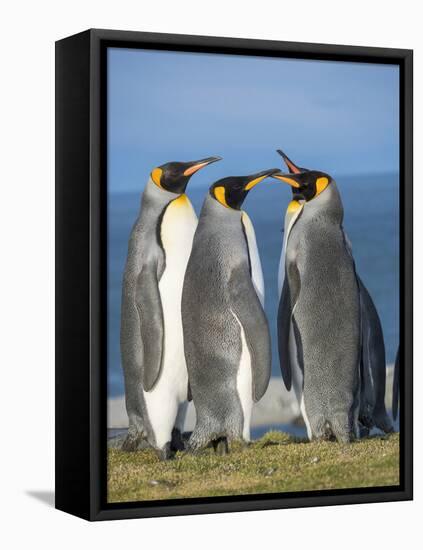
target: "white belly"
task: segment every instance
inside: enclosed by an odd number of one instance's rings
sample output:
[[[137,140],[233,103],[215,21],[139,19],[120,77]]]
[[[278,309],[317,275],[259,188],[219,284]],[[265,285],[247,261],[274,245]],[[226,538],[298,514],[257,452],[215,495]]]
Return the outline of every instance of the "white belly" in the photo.
[[[303,418],[304,421],[306,425],[308,439],[311,441],[312,437],[312,433],[310,424],[308,419],[307,414],[305,407],[304,396],[302,395],[300,404],[300,408]]]
[[[286,251],[289,235],[293,226],[295,223],[302,209],[302,205],[300,208],[293,213],[293,212],[288,209],[285,217],[284,230],[284,235],[282,248],[279,265],[278,274],[278,294],[280,299],[282,291],[285,276],[286,258]]]
[[[302,206],[293,211],[288,208],[285,218],[284,231],[284,236],[282,248],[279,265],[278,278],[278,289],[279,299],[280,299],[285,278],[286,258],[286,251],[291,230],[297,219],[302,209]],[[292,360],[291,363],[292,387],[291,391],[294,391],[298,403],[301,409],[306,426],[308,422],[303,401],[303,375],[299,366],[296,360]],[[297,358],[297,351],[294,332],[291,324],[289,336],[289,353],[290,357]],[[293,315],[295,311],[296,303],[294,306],[291,315]]]
[[[170,439],[172,430],[174,426],[179,404],[187,399],[188,378],[184,352],[181,306],[182,291],[185,273],[192,246],[193,239],[197,224],[197,218],[193,208],[186,195],[182,195],[168,206],[162,220],[161,231],[161,240],[165,252],[166,266],[159,283],[164,322],[164,353],[162,371],[158,382],[153,390],[144,394],[149,419],[155,434],[156,444],[160,448]]]
[[[243,427],[243,437],[245,441],[250,441],[250,429],[253,404],[252,391],[252,376],[251,359],[243,328],[237,315],[231,310],[240,327],[241,335],[241,355],[237,375],[237,390],[241,404],[244,422]],[[253,225],[246,212],[242,212],[242,221],[244,228],[247,241],[251,267],[251,273],[252,283],[262,305],[264,308],[264,303],[265,295],[263,273]]]
[[[248,246],[251,265],[251,276],[254,287],[262,305],[264,308],[264,301],[265,295],[263,274],[254,228],[252,223],[246,212],[242,212],[242,222],[244,226]]]
[[[251,417],[253,405],[252,392],[252,380],[251,359],[250,354],[246,340],[244,330],[236,314],[231,310],[232,313],[240,327],[241,335],[241,354],[236,383],[237,385],[237,390],[241,404],[244,422],[243,427],[243,437],[245,441],[250,441],[250,431]]]
[[[280,259],[278,271],[278,294],[279,298],[281,297],[283,285],[284,284],[285,272],[285,246],[286,238],[284,238]]]

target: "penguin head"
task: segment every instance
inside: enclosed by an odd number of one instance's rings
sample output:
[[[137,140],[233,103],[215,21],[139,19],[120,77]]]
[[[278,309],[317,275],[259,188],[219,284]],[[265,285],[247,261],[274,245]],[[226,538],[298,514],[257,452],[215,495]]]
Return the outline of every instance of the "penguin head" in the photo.
[[[287,174],[280,172],[272,176],[274,178],[287,183],[292,187],[293,200],[299,201],[301,200],[309,202],[323,192],[333,180],[329,174],[315,170],[310,170],[296,165],[280,150],[276,150],[282,157],[289,171]]]
[[[204,167],[214,162],[221,160],[220,156],[216,156],[187,162],[169,162],[153,169],[150,176],[153,182],[160,188],[176,194],[183,194],[192,175]]]
[[[280,172],[280,169],[268,169],[260,172],[245,176],[233,176],[224,178],[217,181],[211,186],[209,192],[213,199],[214,199],[227,208],[238,210],[240,209],[249,191],[256,185],[266,178]]]

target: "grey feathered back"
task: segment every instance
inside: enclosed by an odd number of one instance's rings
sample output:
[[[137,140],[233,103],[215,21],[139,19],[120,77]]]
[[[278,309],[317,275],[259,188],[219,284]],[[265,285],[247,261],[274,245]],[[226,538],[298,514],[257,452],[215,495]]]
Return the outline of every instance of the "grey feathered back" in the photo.
[[[286,252],[286,274],[290,288],[291,312],[298,356],[304,375],[304,400],[312,431],[315,436],[322,436],[326,428],[326,422],[330,423],[336,436],[346,440],[353,436],[354,420],[358,405],[360,337],[360,302],[354,264],[346,246],[342,227],[343,206],[334,181],[322,193],[305,205],[290,234]]]
[[[185,353],[192,394],[197,413],[197,425],[193,435],[199,439],[195,442],[200,446],[212,435],[226,435],[230,438],[241,438],[243,422],[241,404],[236,392],[236,380],[241,354],[241,328],[234,315],[238,317],[244,329],[252,357],[253,384],[256,398],[260,398],[267,387],[270,375],[270,342],[267,322],[261,305],[252,283],[249,267],[248,250],[241,220],[242,212],[224,207],[208,194],[203,205],[185,277],[182,301],[182,312]]]

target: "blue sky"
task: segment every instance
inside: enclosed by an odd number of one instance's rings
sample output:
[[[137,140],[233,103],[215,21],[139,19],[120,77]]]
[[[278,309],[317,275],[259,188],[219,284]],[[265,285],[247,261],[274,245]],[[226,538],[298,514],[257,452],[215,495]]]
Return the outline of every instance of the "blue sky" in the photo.
[[[300,165],[329,172],[333,176],[350,174],[392,172],[398,171],[399,125],[399,71],[397,66],[336,62],[170,52],[113,48],[108,50],[109,189],[113,192],[142,190],[149,173],[154,166],[173,160],[189,160],[214,155],[224,156],[224,161],[215,164],[197,174],[190,185],[209,185],[218,178],[230,175],[245,174],[262,169],[281,166],[280,158],[274,151],[280,147]]]
[[[114,195],[109,202],[109,389],[114,396],[123,393],[122,371],[120,367],[119,340],[121,281],[130,230],[139,209],[139,199],[152,168],[171,160],[192,160],[215,155],[221,155],[225,159],[198,172],[190,181],[188,192],[198,215],[207,187],[222,176],[246,174],[271,167],[282,167],[282,161],[275,151],[279,147],[301,166],[326,171],[336,178],[342,195],[345,212],[345,227],[352,241],[357,268],[374,299],[383,324],[388,362],[394,361],[398,343],[399,281],[398,176],[399,122],[399,72],[397,66],[183,53],[122,49],[109,49],[108,139],[109,187],[110,192],[131,191],[135,194]],[[279,375],[276,346],[277,274],[285,209],[291,197],[290,187],[268,179],[260,189],[249,194],[244,205],[254,223],[266,282],[266,307],[272,333],[273,351],[273,375]]]

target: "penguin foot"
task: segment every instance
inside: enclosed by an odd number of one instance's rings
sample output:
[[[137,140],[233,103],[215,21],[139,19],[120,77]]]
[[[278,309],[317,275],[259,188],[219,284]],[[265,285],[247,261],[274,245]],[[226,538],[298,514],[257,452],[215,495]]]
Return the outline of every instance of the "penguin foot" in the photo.
[[[242,439],[240,442],[240,450],[243,452],[247,450],[251,447],[252,443],[250,440],[246,440]]]
[[[394,432],[394,428],[387,414],[386,413],[379,416],[375,417],[374,422],[377,428],[381,430],[386,433],[392,433]]]
[[[330,442],[349,443],[355,439],[354,434],[348,429],[344,426],[340,425],[336,422],[330,423],[325,423],[321,429],[315,431],[311,439],[321,442]]]
[[[335,413],[332,418],[330,422],[331,431],[336,439],[339,443],[351,443],[355,438],[354,427],[350,421],[347,413]]]
[[[360,439],[363,438],[368,437],[370,432],[370,430],[367,426],[360,424],[359,429],[359,435]]]
[[[217,439],[212,441],[212,445],[215,453],[221,456],[223,456],[229,454],[229,448],[228,441],[226,437],[221,437]]]
[[[175,458],[175,452],[171,447],[171,443],[167,442],[162,449],[156,449],[156,453],[159,459],[159,460],[163,461],[170,460]]]
[[[311,439],[316,441],[319,442],[332,442],[336,441],[336,438],[330,426],[326,425],[322,429],[316,430],[313,434]]]
[[[172,431],[171,443],[170,444],[171,446],[171,450],[175,452],[179,451],[183,451],[185,448],[185,443],[181,432],[178,428],[174,428]]]
[[[143,433],[139,432],[136,432],[129,430],[121,446],[121,450],[125,452],[134,452],[138,450],[141,443],[143,439]]]
[[[197,426],[191,434],[188,441],[185,444],[185,449],[188,453],[193,454],[197,454],[201,451],[208,447],[212,444],[211,435],[209,431]]]

